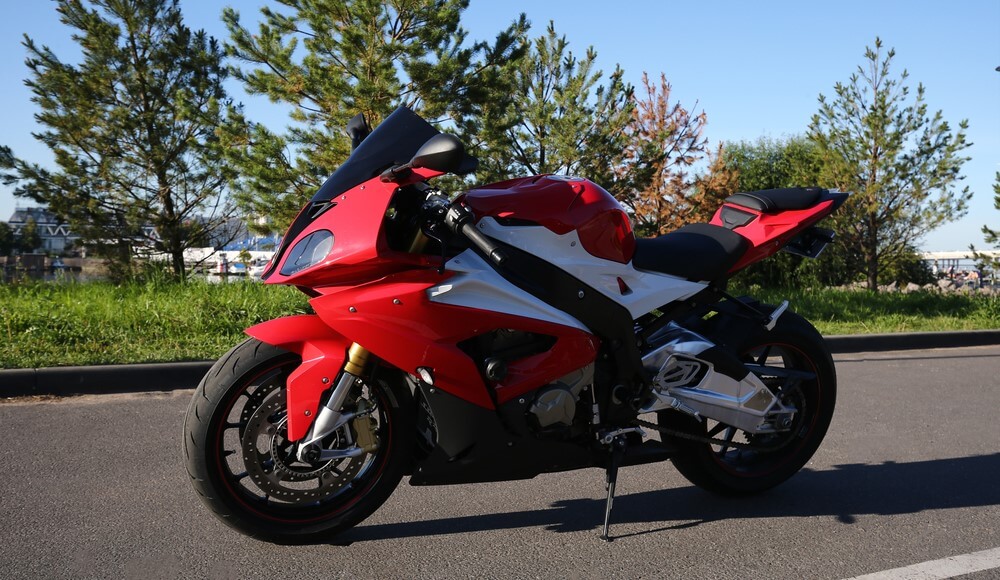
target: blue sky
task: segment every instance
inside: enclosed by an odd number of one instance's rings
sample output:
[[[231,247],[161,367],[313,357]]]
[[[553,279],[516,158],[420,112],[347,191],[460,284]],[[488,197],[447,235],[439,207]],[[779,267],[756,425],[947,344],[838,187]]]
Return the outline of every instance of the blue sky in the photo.
[[[885,0],[843,0],[839,2],[777,1],[742,2],[713,0],[694,2],[639,0],[611,2],[552,0],[473,0],[462,18],[471,40],[491,38],[524,11],[533,24],[532,35],[542,34],[551,19],[578,55],[593,45],[601,68],[608,72],[620,63],[628,81],[638,85],[644,70],[655,78],[662,71],[673,86],[673,96],[689,107],[696,104],[708,114],[706,133],[711,142],[753,140],[761,136],[779,137],[803,133],[816,110],[819,93],[832,96],[834,83],[846,81],[862,62],[865,49],[879,35],[886,46],[896,48],[895,73],[908,69],[913,90],[919,81],[926,86],[926,99],[932,112],[940,109],[951,125],[969,119],[970,160],[964,167],[965,182],[975,194],[967,217],[929,234],[921,246],[927,250],[965,249],[972,242],[982,247],[981,225],[1000,226],[1000,211],[994,210],[992,186],[995,172],[1000,170],[1000,71],[1000,0],[955,0],[944,2]],[[58,22],[52,1],[0,0],[4,16],[0,23],[0,78],[6,89],[0,93],[0,109],[5,112],[0,144],[11,146],[18,156],[45,164],[52,162],[48,150],[33,140],[35,107],[22,81],[27,75],[21,38],[25,32],[67,60],[78,54],[67,29]],[[245,22],[255,20],[263,0],[181,0],[187,23],[223,39],[226,34],[218,16],[227,4],[239,8]],[[232,93],[247,106],[248,115],[276,129],[286,125],[284,111],[261,97],[248,97],[233,85]],[[0,185],[0,219],[7,219],[16,205],[31,205],[30,200],[15,200],[9,188]]]

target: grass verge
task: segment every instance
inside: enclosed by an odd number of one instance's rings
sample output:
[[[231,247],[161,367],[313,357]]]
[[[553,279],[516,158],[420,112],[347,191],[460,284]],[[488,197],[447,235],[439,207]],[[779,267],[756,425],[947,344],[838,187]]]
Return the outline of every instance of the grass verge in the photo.
[[[307,305],[305,296],[293,288],[238,282],[223,284],[192,281],[184,283],[161,282],[118,286],[101,282],[54,284],[44,283],[0,285],[0,368],[31,368],[57,366],[198,360],[217,358],[245,337],[243,329],[258,322],[284,315],[304,312]]]
[[[306,311],[307,298],[295,289],[240,282],[217,284],[193,281],[185,283],[155,282],[117,286],[102,282],[56,284],[44,283],[0,285],[0,368],[30,368],[52,366],[205,360],[217,358],[245,337],[242,330],[252,324],[280,316]],[[813,322],[825,334],[848,334],[987,329],[1000,328],[1000,297],[921,293],[905,294],[873,294],[863,291],[817,290],[753,290],[746,292],[774,305],[787,298],[792,308]]]
[[[809,320],[825,335],[946,331],[1000,329],[1000,296],[932,293],[928,292],[902,293],[873,293],[861,290],[851,291],[829,289],[809,290],[772,290],[768,289],[746,292],[768,303],[777,304],[784,299],[789,300],[791,308]]]

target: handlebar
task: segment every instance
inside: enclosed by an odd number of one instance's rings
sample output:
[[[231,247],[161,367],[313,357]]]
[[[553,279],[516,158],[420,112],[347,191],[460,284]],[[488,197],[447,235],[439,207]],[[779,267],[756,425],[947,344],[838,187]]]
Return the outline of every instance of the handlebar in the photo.
[[[470,209],[463,204],[452,204],[445,216],[445,224],[454,232],[463,235],[491,261],[499,267],[507,260],[507,256],[501,245],[478,230],[473,223],[474,215]]]

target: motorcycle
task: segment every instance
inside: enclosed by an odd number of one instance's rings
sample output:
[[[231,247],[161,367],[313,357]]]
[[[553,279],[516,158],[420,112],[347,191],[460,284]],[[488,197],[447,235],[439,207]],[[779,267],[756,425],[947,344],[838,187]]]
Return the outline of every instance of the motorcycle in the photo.
[[[246,329],[249,338],[217,361],[197,388],[184,423],[184,460],[196,492],[222,522],[249,536],[278,543],[323,541],[371,516],[406,475],[417,486],[528,479],[539,474],[595,467],[606,471],[607,493],[602,539],[607,540],[619,467],[669,460],[691,482],[718,495],[748,495],[774,487],[796,473],[816,451],[830,424],[837,393],[833,360],[819,333],[783,301],[778,307],[726,293],[727,280],[738,271],[783,249],[814,258],[833,238],[832,232],[814,225],[846,201],[848,194],[813,187],[738,193],[726,199],[709,223],[692,224],[653,239],[636,239],[627,214],[607,190],[581,177],[537,174],[466,191],[452,200],[428,184],[435,177],[473,172],[477,163],[454,136],[442,133],[407,108],[399,108],[372,131],[359,115],[348,125],[355,149],[293,221],[262,277],[266,283],[292,285],[309,295],[312,313],[278,318]]]

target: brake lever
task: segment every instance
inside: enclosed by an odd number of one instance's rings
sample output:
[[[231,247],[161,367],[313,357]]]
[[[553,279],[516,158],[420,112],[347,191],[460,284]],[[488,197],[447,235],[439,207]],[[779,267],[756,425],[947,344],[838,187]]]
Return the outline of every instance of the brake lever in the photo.
[[[447,240],[451,233],[445,224],[445,216],[451,204],[450,200],[441,193],[433,193],[427,197],[420,210],[421,230],[425,236],[438,242],[441,249],[441,261],[438,271],[439,275],[445,272],[445,265],[447,258]]]

